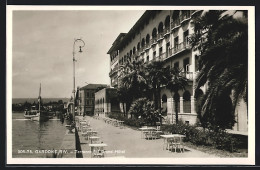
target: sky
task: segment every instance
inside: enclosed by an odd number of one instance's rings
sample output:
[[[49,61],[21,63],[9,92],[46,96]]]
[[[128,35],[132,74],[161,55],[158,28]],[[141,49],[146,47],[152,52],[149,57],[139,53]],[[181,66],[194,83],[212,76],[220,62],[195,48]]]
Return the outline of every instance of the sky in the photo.
[[[73,88],[73,44],[75,39],[80,38],[86,43],[82,53],[78,53],[79,47],[83,43],[77,42],[75,46],[75,57],[77,61],[75,65],[76,79],[76,85],[81,87],[93,83],[110,84],[109,71],[110,58],[107,53],[117,36],[122,32],[127,33],[145,11],[138,10],[126,11],[113,10],[107,11],[101,10],[97,11],[93,10],[77,11],[55,11],[27,10],[23,11],[13,11],[12,30],[13,39],[12,44],[12,98],[38,98],[40,82],[41,84],[41,96],[48,98],[71,97]]]

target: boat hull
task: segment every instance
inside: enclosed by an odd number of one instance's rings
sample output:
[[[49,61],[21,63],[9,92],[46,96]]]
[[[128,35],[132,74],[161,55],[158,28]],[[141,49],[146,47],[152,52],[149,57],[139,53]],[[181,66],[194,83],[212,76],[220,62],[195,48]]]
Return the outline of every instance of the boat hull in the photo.
[[[43,112],[39,113],[36,113],[38,114],[32,117],[31,118],[32,121],[46,121],[52,118],[54,116],[51,115],[47,112]]]

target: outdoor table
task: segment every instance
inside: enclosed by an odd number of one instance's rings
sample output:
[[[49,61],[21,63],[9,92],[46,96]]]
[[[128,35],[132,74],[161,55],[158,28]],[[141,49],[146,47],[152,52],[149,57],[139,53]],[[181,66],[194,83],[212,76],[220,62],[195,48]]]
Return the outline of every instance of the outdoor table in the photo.
[[[141,129],[141,140],[143,137],[145,132],[147,132],[152,131],[157,129],[153,127],[142,127],[144,128],[139,128],[140,131]]]
[[[93,135],[93,136],[97,134],[97,131],[87,131],[83,133],[82,132],[82,136],[86,136],[87,138],[88,141],[89,139],[89,137]]]
[[[170,148],[169,147],[169,142],[167,142],[171,139],[175,139],[173,138],[179,137],[182,143],[182,138],[187,137],[185,135],[177,134],[170,134],[168,135],[160,135],[163,139],[164,137],[164,146],[166,143],[167,147],[166,149]]]
[[[89,138],[90,140],[91,145],[94,141],[97,141],[101,138],[97,136],[92,136]]]
[[[108,146],[106,145],[108,144],[102,143],[98,144],[89,144],[89,145],[91,148],[91,157],[97,156],[104,157],[104,147]]]
[[[121,121],[117,120],[117,123],[120,128],[123,126],[124,121]]]
[[[92,131],[92,128],[91,128],[87,126],[83,126],[81,130],[82,132],[83,133],[87,131]]]

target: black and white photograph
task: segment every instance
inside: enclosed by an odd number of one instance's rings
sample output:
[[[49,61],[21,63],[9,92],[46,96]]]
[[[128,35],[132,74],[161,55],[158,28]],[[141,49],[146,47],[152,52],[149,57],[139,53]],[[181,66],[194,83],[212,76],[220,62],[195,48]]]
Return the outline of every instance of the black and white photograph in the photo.
[[[15,6],[9,5],[7,9],[7,108],[6,116],[7,132],[7,163],[14,164],[128,164],[203,165],[207,164],[254,165],[255,161],[255,62],[255,53],[254,6],[231,6],[227,7],[207,6],[67,6]]]

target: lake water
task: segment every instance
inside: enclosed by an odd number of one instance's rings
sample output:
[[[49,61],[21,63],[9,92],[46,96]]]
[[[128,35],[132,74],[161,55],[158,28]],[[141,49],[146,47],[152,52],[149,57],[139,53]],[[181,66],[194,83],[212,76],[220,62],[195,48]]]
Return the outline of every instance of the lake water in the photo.
[[[43,122],[32,121],[28,119],[24,119],[23,113],[13,113],[12,116],[12,153],[13,158],[42,158],[46,157],[46,152],[53,149],[59,149],[60,146],[65,135],[66,128],[65,125],[66,123],[62,124],[61,120],[50,120]]]

